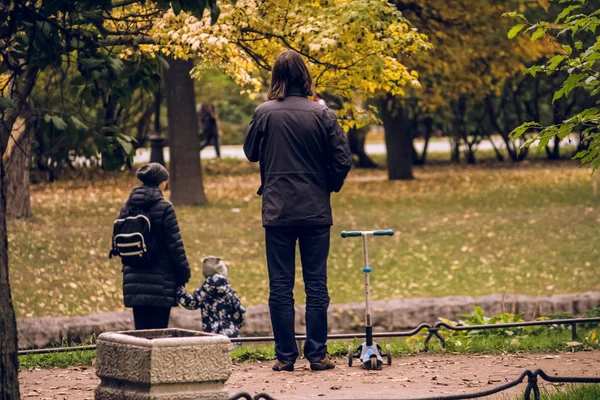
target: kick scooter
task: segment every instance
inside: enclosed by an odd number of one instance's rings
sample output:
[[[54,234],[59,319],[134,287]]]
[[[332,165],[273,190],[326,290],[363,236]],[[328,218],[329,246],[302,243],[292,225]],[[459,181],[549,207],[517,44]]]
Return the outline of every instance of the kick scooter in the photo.
[[[394,230],[378,230],[376,231],[343,231],[341,234],[342,238],[359,237],[363,237],[364,269],[363,267],[365,287],[365,317],[366,341],[360,345],[355,353],[352,344],[348,349],[348,364],[351,368],[354,358],[360,359],[363,366],[369,370],[377,370],[381,369],[383,362],[383,356],[387,357],[387,364],[391,366],[392,362],[391,348],[390,345],[386,345],[386,353],[384,354],[381,348],[377,343],[373,342],[371,319],[370,296],[370,284],[369,275],[373,268],[369,267],[367,236],[394,236]]]

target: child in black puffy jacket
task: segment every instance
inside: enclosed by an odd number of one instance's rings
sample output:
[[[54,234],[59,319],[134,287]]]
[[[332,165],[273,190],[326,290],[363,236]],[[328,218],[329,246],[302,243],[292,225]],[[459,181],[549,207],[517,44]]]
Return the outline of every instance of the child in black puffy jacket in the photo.
[[[230,337],[238,337],[240,328],[243,324],[245,311],[235,290],[231,288],[230,284],[226,277],[228,272],[225,264],[221,258],[210,256],[202,260],[203,265],[202,270],[206,280],[202,285],[191,294],[187,293],[184,287],[179,287],[177,293],[178,303],[187,309],[192,310],[200,309],[202,314],[203,330],[205,332],[218,334]]]

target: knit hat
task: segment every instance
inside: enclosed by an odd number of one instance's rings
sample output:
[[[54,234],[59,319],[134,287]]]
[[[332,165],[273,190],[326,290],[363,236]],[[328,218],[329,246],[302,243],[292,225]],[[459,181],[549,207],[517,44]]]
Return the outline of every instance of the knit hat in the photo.
[[[202,260],[202,272],[205,278],[207,278],[213,275],[218,274],[227,277],[228,270],[225,264],[221,258],[213,256],[208,256]]]
[[[143,183],[147,185],[153,186],[157,186],[169,179],[169,174],[165,167],[158,163],[149,163],[139,168],[136,175],[139,180]]]

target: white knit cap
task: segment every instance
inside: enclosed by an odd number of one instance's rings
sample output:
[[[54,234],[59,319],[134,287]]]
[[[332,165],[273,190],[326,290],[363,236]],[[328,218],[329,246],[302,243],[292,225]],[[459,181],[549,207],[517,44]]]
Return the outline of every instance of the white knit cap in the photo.
[[[205,278],[207,278],[215,274],[219,274],[226,277],[228,272],[226,265],[220,257],[208,256],[202,260],[202,272]]]

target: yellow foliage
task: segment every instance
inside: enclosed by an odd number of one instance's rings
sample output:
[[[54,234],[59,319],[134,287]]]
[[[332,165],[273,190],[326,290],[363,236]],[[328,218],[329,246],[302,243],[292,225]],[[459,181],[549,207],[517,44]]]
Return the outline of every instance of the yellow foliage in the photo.
[[[379,0],[341,0],[304,3],[287,0],[239,0],[236,6],[223,3],[221,15],[216,25],[211,25],[208,16],[201,20],[183,12],[176,16],[171,9],[154,21],[151,33],[157,44],[153,49],[180,58],[198,58],[206,65],[220,68],[241,85],[259,92],[265,86],[264,70],[269,69],[278,54],[285,49],[294,49],[304,56],[314,77],[317,92],[326,92],[349,100],[358,97],[369,98],[380,92],[387,92],[400,96],[404,95],[406,86],[419,86],[417,71],[407,67],[401,59],[413,57],[430,47],[425,36],[414,29],[394,6]],[[350,103],[340,111],[340,116],[353,117],[354,123],[363,124],[375,117],[371,109],[359,109],[357,103]],[[203,67],[201,63],[193,73]]]

